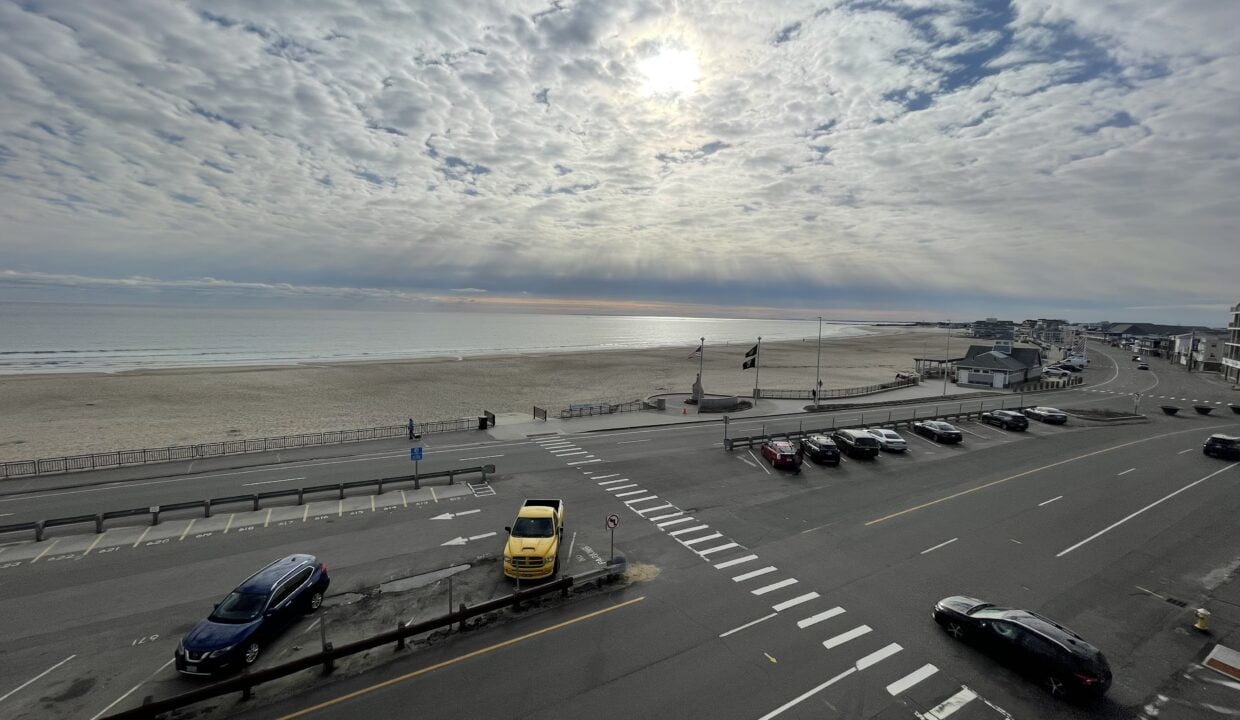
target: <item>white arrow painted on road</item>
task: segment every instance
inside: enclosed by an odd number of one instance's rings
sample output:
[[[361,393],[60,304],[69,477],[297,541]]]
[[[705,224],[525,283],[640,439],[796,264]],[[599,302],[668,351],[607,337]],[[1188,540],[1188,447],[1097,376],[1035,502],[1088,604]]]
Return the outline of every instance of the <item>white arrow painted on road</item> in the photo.
[[[442,544],[442,546],[463,545],[470,541],[478,540],[490,537],[495,536],[497,532],[491,532],[483,534],[469,537],[468,538],[459,536]]]
[[[452,519],[455,517],[481,512],[480,508],[471,510],[463,511],[454,514],[450,512],[444,513],[433,517],[430,519],[439,520],[447,520]]]

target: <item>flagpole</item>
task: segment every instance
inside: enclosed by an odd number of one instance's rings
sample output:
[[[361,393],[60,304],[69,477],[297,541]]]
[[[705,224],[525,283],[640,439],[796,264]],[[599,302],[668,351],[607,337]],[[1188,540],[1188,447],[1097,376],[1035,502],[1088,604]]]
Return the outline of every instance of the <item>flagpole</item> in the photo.
[[[705,338],[701,336],[700,341],[700,346],[702,351],[699,356],[700,360],[699,373],[699,381],[701,381],[701,377],[703,373],[704,367],[704,346]]]
[[[822,326],[822,317],[818,316],[818,342],[816,372],[816,381],[813,393],[815,404],[815,408],[817,408],[820,400],[821,388],[820,372],[821,368],[821,348]]]
[[[757,398],[757,392],[759,388],[760,366],[760,350],[761,338],[759,335],[757,345],[758,350],[755,356],[755,392],[754,397]]]

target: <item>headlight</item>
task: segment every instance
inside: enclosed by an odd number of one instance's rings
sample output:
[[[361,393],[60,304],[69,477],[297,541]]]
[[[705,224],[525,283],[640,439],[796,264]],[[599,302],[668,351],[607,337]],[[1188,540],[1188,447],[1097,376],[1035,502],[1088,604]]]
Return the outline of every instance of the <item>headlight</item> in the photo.
[[[235,646],[228,646],[217,650],[210,653],[209,658],[218,658],[223,656],[232,651]]]
[[[555,556],[548,556],[543,559],[543,563],[544,565],[549,564],[551,564],[555,562]]]

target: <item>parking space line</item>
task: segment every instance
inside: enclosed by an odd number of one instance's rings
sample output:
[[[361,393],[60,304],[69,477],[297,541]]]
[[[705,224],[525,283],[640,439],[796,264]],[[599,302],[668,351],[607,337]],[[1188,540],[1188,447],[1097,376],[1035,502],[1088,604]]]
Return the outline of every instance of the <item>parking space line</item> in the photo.
[[[831,609],[800,620],[797,623],[798,628],[803,629],[841,614],[845,612],[843,608],[838,606]]]
[[[134,542],[132,547],[138,547],[145,538],[153,526],[147,526],[143,531],[135,542]]]
[[[962,426],[957,426],[961,431],[966,432],[977,437],[984,439],[993,439],[993,436],[981,434],[967,429]]]
[[[787,578],[787,579],[765,586],[752,590],[751,593],[755,595],[763,595],[797,583],[798,581],[794,578]]]
[[[827,688],[857,671],[856,667],[852,666],[830,679],[764,715],[758,720],[771,720],[789,709]]]
[[[269,527],[269,523],[271,518],[273,508],[269,508],[268,507],[263,526],[265,528]],[[375,509],[374,506],[374,496],[371,496],[371,507],[372,513]]]
[[[698,543],[717,539],[723,537],[723,533],[715,533],[688,540],[681,541],[682,544],[688,547]]]
[[[689,528],[681,529],[675,531],[669,532],[669,536],[674,537],[688,533],[695,532],[704,529],[709,529],[710,526],[704,524]]]
[[[923,555],[950,544],[959,539],[957,538],[953,538],[949,540],[921,551]]]
[[[926,438],[920,435],[921,434],[912,433],[912,437],[914,437],[933,446],[939,444]]]
[[[83,553],[83,554],[76,559],[80,559],[84,557],[91,552],[102,539],[104,535],[106,535],[108,531],[105,530],[104,532],[99,534]],[[192,525],[192,519],[191,522]]]
[[[183,541],[189,532],[197,518],[191,518],[191,519],[177,540]]]
[[[926,664],[917,670],[890,684],[886,688],[890,695],[895,696],[909,689],[937,672],[938,668],[931,664]]]
[[[770,475],[771,474],[770,470],[766,468],[765,464],[758,460],[758,458],[753,454],[752,449],[747,450],[747,451],[759,468],[763,470],[766,474]]]
[[[698,552],[698,554],[704,558],[708,555],[721,551],[731,549],[736,547],[740,547],[739,543],[733,542],[729,542],[729,543],[704,550]]]
[[[679,518],[665,521],[657,523],[657,527],[663,527],[681,523],[695,520],[695,518],[689,516],[687,517]]]
[[[732,577],[733,582],[741,582],[773,572],[777,571],[777,568],[773,566],[769,566]]]
[[[873,629],[868,626],[863,624],[852,629],[823,641],[823,646],[827,649],[831,649],[863,635],[870,633]]]
[[[2,702],[11,696],[50,673],[62,665],[76,657],[76,654],[72,654],[39,674],[0,697],[0,702]]]
[[[1061,495],[1042,502],[1037,505],[1040,507],[1052,503],[1065,497]]]
[[[754,560],[759,558],[754,554],[748,555],[723,562],[713,565],[717,569],[723,569]]]
[[[781,612],[797,605],[816,599],[821,596],[816,592],[810,592],[794,598],[774,605],[771,608],[777,612]]]
[[[721,638],[729,636],[735,633],[753,626],[777,616],[777,613],[770,613],[770,614],[720,634],[718,637]]]
[[[1117,476],[1122,476],[1132,472],[1136,470],[1136,468],[1130,468],[1117,474]]]
[[[90,719],[97,720],[108,712],[113,707],[122,701],[156,675],[161,672],[174,662],[176,658],[173,658],[164,663],[161,667],[135,686],[115,700]]]
[[[401,492],[402,503],[403,507],[407,508],[408,506],[406,492],[403,488],[400,492]],[[303,514],[303,523],[305,520],[305,514]],[[308,513],[308,504],[305,512]]]
[[[229,514],[227,521],[226,526],[223,531],[224,534],[228,533],[228,532],[231,527],[235,514]]]
[[[1197,448],[1190,448],[1178,452],[1177,454],[1184,454],[1189,452],[1193,452]]]

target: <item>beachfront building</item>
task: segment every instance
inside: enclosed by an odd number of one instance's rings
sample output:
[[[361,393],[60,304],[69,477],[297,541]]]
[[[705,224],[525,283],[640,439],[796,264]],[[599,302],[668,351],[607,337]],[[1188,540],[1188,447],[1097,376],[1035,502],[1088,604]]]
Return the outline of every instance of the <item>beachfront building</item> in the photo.
[[[1042,369],[1042,351],[1035,347],[1014,347],[1010,340],[996,340],[993,345],[971,345],[964,358],[956,362],[956,381],[958,385],[977,386],[995,388],[1006,388],[1040,378]]]
[[[1182,334],[1172,336],[1171,359],[1191,371],[1201,370],[1214,372],[1221,371],[1222,359],[1227,343],[1227,334],[1219,332],[1203,332]]]
[[[1030,334],[1031,339],[1038,341],[1042,344],[1057,345],[1062,342],[1062,327],[1068,324],[1066,320],[1062,319],[1053,319],[1039,318],[1036,322]]]
[[[1005,339],[1014,339],[1015,323],[1009,320],[999,320],[995,318],[985,318],[987,319],[973,322],[970,327],[971,335],[976,338]]]
[[[1240,303],[1231,308],[1231,318],[1227,330],[1229,335],[1222,360],[1222,369],[1225,379],[1235,385],[1240,385]]]

